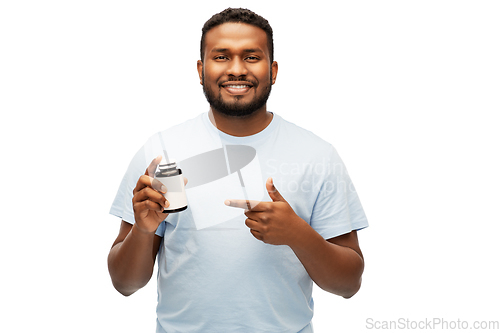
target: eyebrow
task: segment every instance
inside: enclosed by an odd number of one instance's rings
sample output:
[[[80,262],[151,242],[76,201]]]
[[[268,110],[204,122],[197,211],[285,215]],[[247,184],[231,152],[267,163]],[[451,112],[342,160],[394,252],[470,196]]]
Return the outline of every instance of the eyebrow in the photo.
[[[243,52],[246,53],[265,53],[259,48],[255,48],[257,49],[244,49]],[[230,50],[227,48],[215,48],[217,49],[212,49],[211,52],[212,53],[226,52]]]

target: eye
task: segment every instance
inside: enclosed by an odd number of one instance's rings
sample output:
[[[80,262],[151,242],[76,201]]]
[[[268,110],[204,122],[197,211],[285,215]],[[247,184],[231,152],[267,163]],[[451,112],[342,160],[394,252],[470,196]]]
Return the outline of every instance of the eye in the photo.
[[[228,60],[228,57],[223,55],[217,55],[219,56],[215,56],[214,59],[214,60],[219,61],[224,60]]]
[[[251,62],[255,62],[259,60],[259,58],[255,56],[249,56],[244,59]]]

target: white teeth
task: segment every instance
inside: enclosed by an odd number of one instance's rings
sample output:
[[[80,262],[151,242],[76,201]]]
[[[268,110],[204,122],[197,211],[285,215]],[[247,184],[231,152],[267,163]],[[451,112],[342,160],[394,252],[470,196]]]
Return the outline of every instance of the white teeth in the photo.
[[[239,89],[247,88],[250,86],[244,85],[227,85],[226,87],[230,88],[234,88]]]

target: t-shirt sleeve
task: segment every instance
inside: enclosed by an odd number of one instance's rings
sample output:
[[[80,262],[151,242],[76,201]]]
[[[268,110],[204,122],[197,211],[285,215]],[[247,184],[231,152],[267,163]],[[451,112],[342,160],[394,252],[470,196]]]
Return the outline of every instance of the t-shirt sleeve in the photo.
[[[146,169],[151,161],[146,160],[145,148],[143,146],[135,155],[130,163],[126,172],[123,177],[114,200],[110,209],[110,214],[120,218],[127,223],[134,224],[135,220],[132,202],[133,195],[133,191],[139,178],[144,174]],[[162,222],[156,232],[157,235],[163,237],[165,227],[163,222]]]
[[[326,161],[325,171],[320,190],[313,208],[313,212],[311,218],[311,226],[321,235],[326,239],[328,239],[357,230],[363,229],[368,226],[368,222],[356,191],[343,162],[334,148],[330,146]]]

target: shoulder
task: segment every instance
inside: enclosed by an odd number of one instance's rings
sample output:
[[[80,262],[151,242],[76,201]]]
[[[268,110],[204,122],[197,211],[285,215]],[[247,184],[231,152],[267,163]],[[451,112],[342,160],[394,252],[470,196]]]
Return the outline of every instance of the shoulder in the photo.
[[[336,152],[332,144],[317,135],[310,130],[304,128],[279,116],[279,131],[278,135],[287,142],[290,149],[299,149],[302,154],[304,153],[321,154]]]
[[[149,138],[144,145],[144,152],[147,161],[150,161],[159,155],[165,150],[168,152],[169,158],[176,161],[180,161],[198,153],[204,147],[204,143],[208,142],[212,139],[212,135],[207,124],[208,118],[206,113],[202,113],[195,117],[180,123],[169,127],[165,125],[165,129],[153,134]]]
[[[172,125],[159,132],[162,136],[173,137],[183,137],[190,134],[194,133],[199,132],[204,125],[203,118],[206,114],[202,113],[197,116],[180,123]],[[156,132],[152,137],[159,135]]]
[[[165,124],[164,129],[152,134],[147,140],[144,145],[144,147],[156,147],[156,150],[162,148],[161,146],[157,147],[156,146],[160,145],[160,138],[162,138],[168,149],[174,143],[178,145],[186,140],[194,138],[196,133],[200,133],[203,129],[205,125],[204,126],[203,118],[204,114],[202,113],[197,116],[177,124]]]

